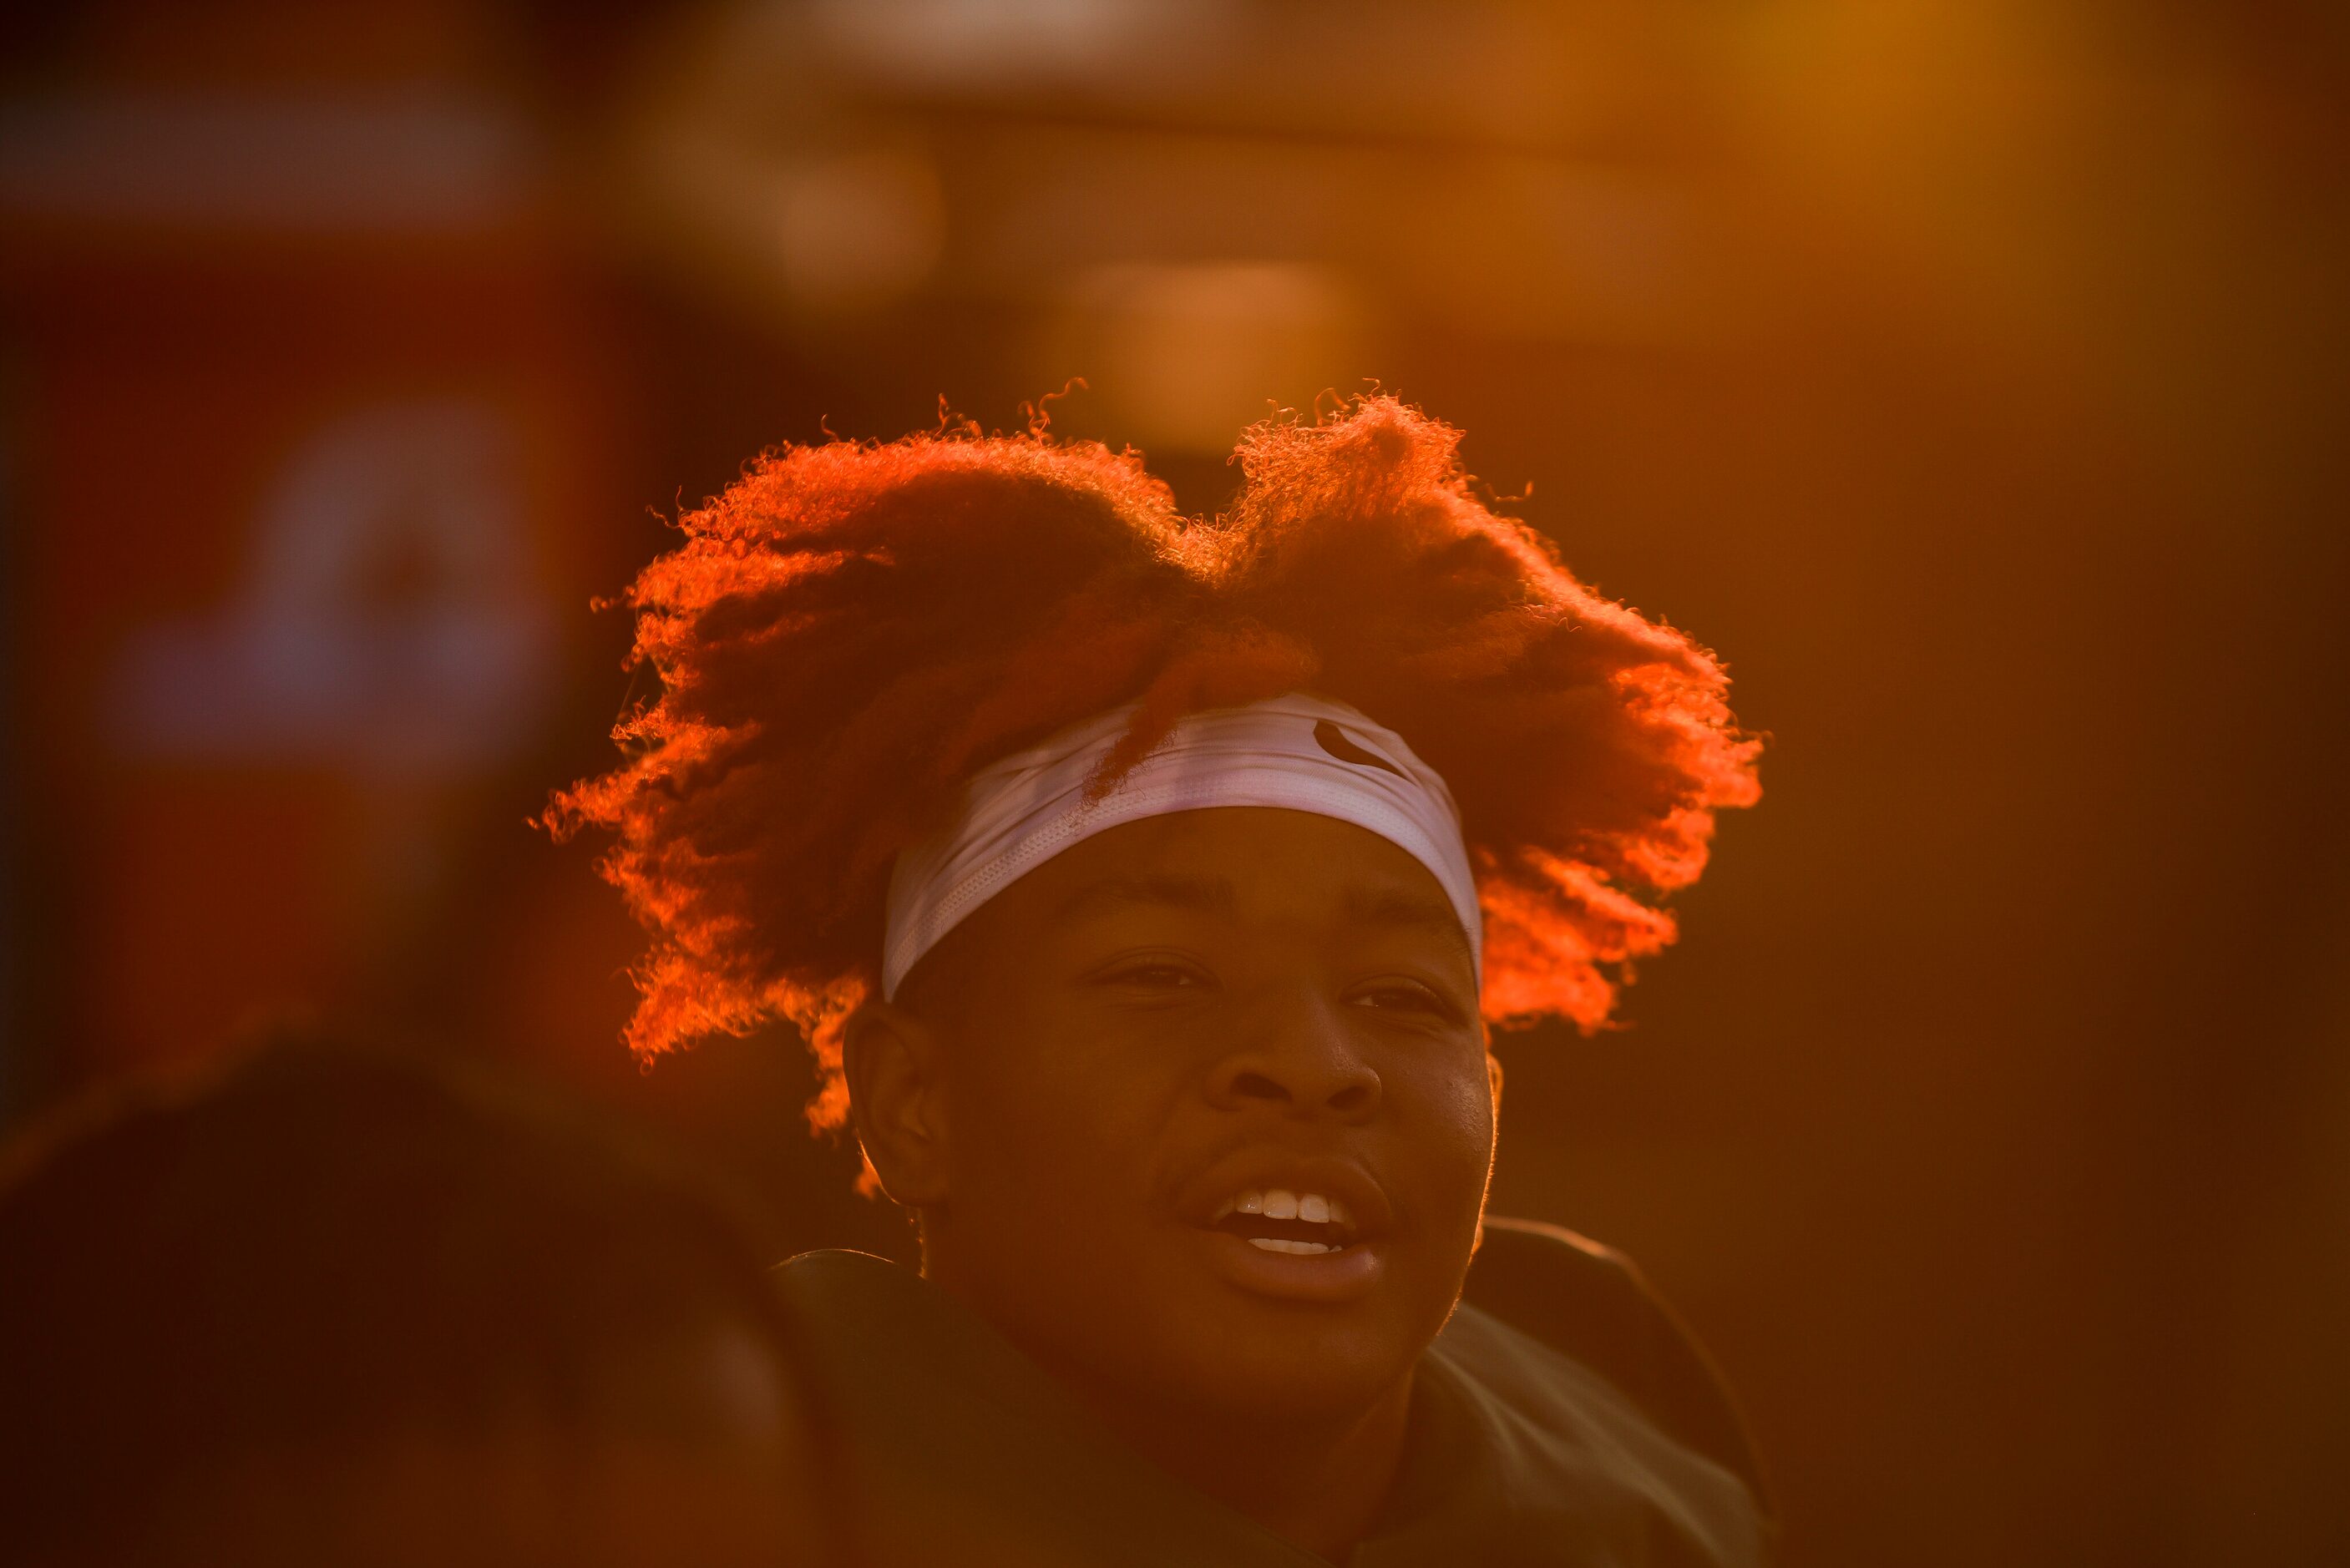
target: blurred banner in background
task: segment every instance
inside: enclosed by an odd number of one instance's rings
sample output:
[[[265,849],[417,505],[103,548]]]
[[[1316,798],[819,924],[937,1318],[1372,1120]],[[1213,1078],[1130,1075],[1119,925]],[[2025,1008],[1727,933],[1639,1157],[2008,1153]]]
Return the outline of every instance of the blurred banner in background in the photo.
[[[528,1062],[686,1134],[770,1194],[778,1246],[906,1247],[894,1220],[848,1194],[854,1158],[801,1133],[807,1078],[790,1040],[746,1039],[638,1070],[617,1044],[636,935],[589,861],[528,826],[549,789],[600,766],[629,690],[624,617],[589,610],[663,545],[663,524],[777,441],[897,435],[955,410],[1004,427],[1043,398],[1055,431],[1139,446],[1194,511],[1221,504],[1243,424],[1378,384],[1465,428],[1470,464],[1606,590],[1692,628],[1731,659],[1742,718],[1773,734],[1762,809],[1730,824],[1678,950],[1643,973],[1621,1033],[1513,1038],[1498,1206],[1583,1228],[1639,1256],[1731,1369],[1779,1475],[1796,1564],[2342,1563],[2350,1551],[2350,899],[2343,657],[2350,649],[2350,23],[2323,0],[1328,4],[1326,0],[715,0],[696,4],[80,5],[10,23],[0,130],[6,573],[5,1107],[14,1116],[126,1063],[212,1050],[245,1018],[295,1006]]]

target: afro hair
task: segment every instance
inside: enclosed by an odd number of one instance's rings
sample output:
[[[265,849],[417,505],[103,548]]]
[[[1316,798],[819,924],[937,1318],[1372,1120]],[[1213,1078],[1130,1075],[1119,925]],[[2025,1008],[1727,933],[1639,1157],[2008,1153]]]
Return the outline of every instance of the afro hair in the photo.
[[[1681,633],[1592,593],[1562,566],[1543,536],[1481,503],[1457,460],[1458,431],[1388,397],[1370,397],[1319,421],[1272,421],[1246,431],[1237,452],[1244,482],[1229,513],[1188,519],[1135,455],[1031,431],[990,437],[966,426],[884,444],[836,441],[769,452],[723,495],[681,520],[686,542],[646,568],[625,597],[639,618],[633,659],[658,671],[662,691],[614,732],[629,761],[557,795],[547,820],[558,834],[601,827],[617,840],[600,866],[652,937],[627,1042],[647,1058],[704,1035],[787,1018],[810,1040],[823,1085],[809,1114],[819,1128],[845,1119],[839,1023],[878,982],[887,880],[897,853],[943,821],[963,780],[988,763],[1120,703],[1139,703],[1130,732],[1105,765],[1104,784],[1140,759],[1186,714],[1306,689],[1349,703],[1402,735],[1453,789],[1486,918],[1483,1013],[1495,1025],[1560,1015],[1587,1032],[1606,1023],[1630,961],[1662,950],[1676,933],[1659,898],[1701,873],[1717,811],[1753,802],[1758,741],[1735,726],[1721,662]]]

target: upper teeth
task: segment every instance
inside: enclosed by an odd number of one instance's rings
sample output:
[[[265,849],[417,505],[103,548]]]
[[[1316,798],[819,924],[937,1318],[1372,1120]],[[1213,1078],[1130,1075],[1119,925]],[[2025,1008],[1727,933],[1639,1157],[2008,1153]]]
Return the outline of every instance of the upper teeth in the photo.
[[[1284,1189],[1248,1189],[1229,1199],[1217,1210],[1211,1223],[1233,1214],[1260,1215],[1270,1219],[1345,1226],[1352,1223],[1352,1215],[1342,1200],[1316,1193],[1298,1193]]]

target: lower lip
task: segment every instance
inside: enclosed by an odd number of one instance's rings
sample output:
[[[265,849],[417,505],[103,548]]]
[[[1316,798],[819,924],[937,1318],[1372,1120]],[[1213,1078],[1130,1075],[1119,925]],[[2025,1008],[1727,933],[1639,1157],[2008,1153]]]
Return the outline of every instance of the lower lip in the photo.
[[[1230,1283],[1250,1293],[1278,1300],[1334,1304],[1359,1299],[1375,1288],[1384,1274],[1387,1262],[1384,1243],[1366,1240],[1332,1252],[1302,1255],[1264,1251],[1243,1239],[1221,1231],[1201,1231],[1213,1268]]]

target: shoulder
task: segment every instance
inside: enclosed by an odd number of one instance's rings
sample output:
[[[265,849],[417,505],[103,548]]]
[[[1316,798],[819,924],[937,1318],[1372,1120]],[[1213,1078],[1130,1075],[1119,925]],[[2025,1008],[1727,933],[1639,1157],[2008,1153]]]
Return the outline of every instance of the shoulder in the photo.
[[[1714,1362],[1628,1257],[1611,1248],[1559,1226],[1490,1216],[1463,1294],[1466,1303],[1556,1351],[1610,1383],[1668,1436],[1742,1480],[1766,1517],[1773,1511],[1769,1488],[1743,1418]]]

